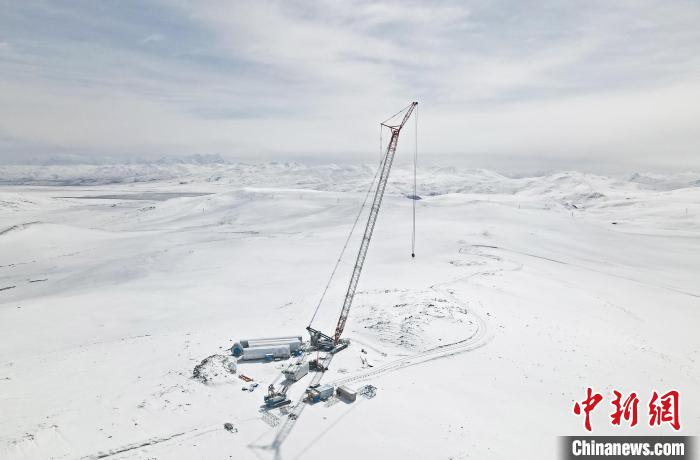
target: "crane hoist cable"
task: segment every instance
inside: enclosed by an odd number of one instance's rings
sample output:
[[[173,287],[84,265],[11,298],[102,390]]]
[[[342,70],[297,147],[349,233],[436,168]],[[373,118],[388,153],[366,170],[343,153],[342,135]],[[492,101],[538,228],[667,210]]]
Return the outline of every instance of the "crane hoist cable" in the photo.
[[[418,199],[417,190],[417,168],[418,146],[418,109],[416,105],[414,116],[415,137],[414,152],[413,177],[413,182],[412,225],[412,250],[411,254],[412,258],[415,258],[416,232],[416,203]]]
[[[393,119],[404,112],[410,108],[415,104],[413,102],[405,107],[382,122],[379,124],[382,126],[391,127],[386,123],[389,121]]]

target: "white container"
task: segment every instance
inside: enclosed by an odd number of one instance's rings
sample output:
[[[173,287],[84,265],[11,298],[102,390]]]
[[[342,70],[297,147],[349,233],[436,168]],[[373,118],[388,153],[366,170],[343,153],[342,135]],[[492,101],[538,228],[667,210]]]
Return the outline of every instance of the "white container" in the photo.
[[[242,348],[259,346],[282,345],[288,345],[291,352],[295,352],[301,349],[302,341],[302,337],[277,337],[275,338],[265,338],[242,340],[240,344],[244,346]]]
[[[336,390],[336,392],[340,398],[350,402],[354,402],[355,401],[357,396],[357,392],[354,390],[348,387],[343,385],[344,386],[339,386]]]
[[[321,400],[325,401],[326,400],[332,396],[333,396],[334,391],[334,387],[328,384],[324,384],[324,385],[319,386],[317,390],[319,394]]]
[[[232,354],[237,357],[244,356],[244,349],[258,347],[270,347],[278,345],[288,345],[291,354],[296,354],[300,352],[302,347],[303,341],[301,336],[286,336],[284,337],[256,338],[254,339],[243,339],[235,343],[231,349]],[[249,358],[253,360],[258,358]]]
[[[272,345],[268,346],[254,346],[243,348],[241,358],[243,360],[256,360],[261,359],[265,360],[282,359],[288,359],[291,355],[289,345]]]
[[[295,363],[291,365],[283,371],[284,376],[289,380],[293,381],[297,381],[306,375],[309,371],[309,362],[304,362],[302,363]]]

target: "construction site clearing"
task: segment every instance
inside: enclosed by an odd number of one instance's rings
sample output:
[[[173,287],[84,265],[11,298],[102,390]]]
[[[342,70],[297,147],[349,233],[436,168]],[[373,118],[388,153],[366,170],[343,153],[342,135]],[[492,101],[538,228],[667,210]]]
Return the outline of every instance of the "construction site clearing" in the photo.
[[[290,405],[293,400],[287,395],[292,385],[303,380],[309,380],[305,388],[301,382],[298,386],[305,389],[299,402],[313,404],[330,400],[351,403],[356,401],[358,393],[372,398],[376,393],[376,388],[372,386],[356,389],[347,384],[319,383],[335,354],[349,347],[349,340],[343,340],[341,344],[328,352],[318,354],[317,358],[309,359],[315,349],[310,342],[303,342],[299,336],[285,336],[243,340],[236,342],[231,349],[231,354],[238,357],[238,366],[252,366],[257,364],[286,361],[280,375],[275,381],[268,384],[261,409],[265,411]],[[238,377],[249,385],[241,387],[242,391],[253,392],[259,385],[254,378],[239,372]],[[358,360],[363,368],[368,368],[366,357],[361,355]],[[288,350],[292,353],[274,353],[281,349]],[[254,354],[245,352],[251,349],[259,350]],[[363,348],[360,353],[367,354]],[[290,360],[293,353],[296,358]],[[284,415],[292,415],[291,411]],[[229,371],[235,373],[235,369]]]

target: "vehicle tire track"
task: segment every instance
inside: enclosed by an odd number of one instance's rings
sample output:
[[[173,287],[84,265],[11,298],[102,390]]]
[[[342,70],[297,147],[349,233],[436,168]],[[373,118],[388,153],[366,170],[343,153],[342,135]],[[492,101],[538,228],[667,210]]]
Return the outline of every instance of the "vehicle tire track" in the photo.
[[[335,386],[341,385],[355,381],[359,381],[378,376],[385,373],[402,369],[430,361],[476,349],[488,343],[490,339],[486,322],[478,315],[471,311],[476,321],[477,327],[473,334],[467,338],[457,342],[442,345],[416,354],[408,357],[401,358],[382,364],[364,372],[328,382]]]

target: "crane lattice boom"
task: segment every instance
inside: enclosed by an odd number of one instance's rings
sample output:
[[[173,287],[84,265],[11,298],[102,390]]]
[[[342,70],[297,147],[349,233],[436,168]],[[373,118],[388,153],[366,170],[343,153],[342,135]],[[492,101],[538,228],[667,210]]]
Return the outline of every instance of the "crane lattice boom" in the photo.
[[[334,343],[337,344],[343,332],[353,300],[359,279],[364,263],[379,211],[383,198],[389,175],[394,159],[400,131],[410,117],[418,102],[413,102],[409,107],[404,116],[400,124],[394,126],[384,125],[391,129],[392,133],[386,152],[381,165],[381,170],[365,230],[343,305],[334,336]]]

